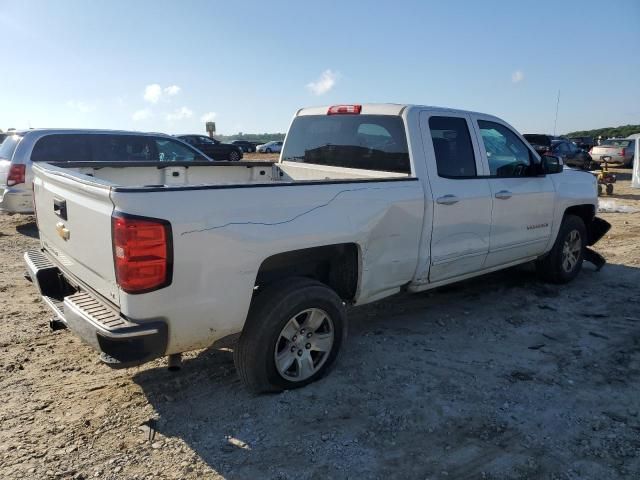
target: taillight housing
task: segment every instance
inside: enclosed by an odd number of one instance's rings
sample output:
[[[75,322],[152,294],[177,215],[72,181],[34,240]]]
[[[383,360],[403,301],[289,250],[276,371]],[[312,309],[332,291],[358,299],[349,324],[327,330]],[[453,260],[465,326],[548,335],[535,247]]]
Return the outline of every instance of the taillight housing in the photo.
[[[14,186],[25,182],[25,176],[26,168],[24,164],[13,164],[10,168],[7,179],[7,186]]]
[[[326,115],[345,114],[360,114],[362,107],[361,105],[336,105],[329,107]]]
[[[114,263],[117,283],[123,291],[132,294],[147,293],[168,286],[172,279],[173,256],[172,233],[171,226],[168,221],[159,219],[129,215],[116,212],[112,216],[112,238]]]
[[[626,153],[626,149],[624,148],[622,148],[621,151],[620,156],[624,157]]]

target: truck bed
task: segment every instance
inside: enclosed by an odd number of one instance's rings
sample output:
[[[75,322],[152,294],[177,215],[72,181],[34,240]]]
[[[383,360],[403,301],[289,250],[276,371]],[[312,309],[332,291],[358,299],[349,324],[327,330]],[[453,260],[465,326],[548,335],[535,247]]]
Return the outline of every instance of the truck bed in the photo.
[[[249,307],[258,272],[263,262],[281,252],[338,244],[362,245],[364,266],[356,297],[361,301],[371,301],[411,280],[416,267],[424,210],[424,191],[417,177],[404,174],[295,163],[219,162],[215,164],[164,165],[132,164],[34,164],[34,195],[43,254],[81,291],[89,292],[124,318],[142,325],[168,322],[171,333],[164,353],[169,354],[207,346],[217,339],[241,330]],[[140,295],[128,293],[119,288],[114,267],[113,218],[123,213],[129,217],[160,220],[170,224],[172,282],[163,288]],[[173,328],[171,321],[183,323],[189,328]]]
[[[97,164],[93,162],[76,162],[72,163],[53,163],[46,167],[50,172],[64,175],[73,172],[75,178],[111,187],[148,188],[183,187],[187,186],[242,185],[269,184],[275,182],[295,182],[381,179],[386,178],[407,178],[409,175],[392,172],[385,172],[289,162],[278,163],[268,162],[204,162],[149,164],[149,162],[122,162],[106,164]]]

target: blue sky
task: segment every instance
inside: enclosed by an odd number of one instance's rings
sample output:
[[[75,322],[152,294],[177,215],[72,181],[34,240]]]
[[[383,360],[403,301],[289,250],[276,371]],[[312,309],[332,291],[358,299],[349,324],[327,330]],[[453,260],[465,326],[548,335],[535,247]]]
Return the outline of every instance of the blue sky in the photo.
[[[557,92],[561,91],[557,133],[640,122],[640,0],[586,1],[400,1],[225,1],[30,1],[0,0],[0,38],[3,53],[0,65],[0,127],[76,127],[130,129],[174,133],[203,132],[205,119],[214,118],[220,133],[286,131],[292,115],[299,107],[322,104],[380,102],[416,103],[482,111],[502,117],[523,132],[552,132]]]

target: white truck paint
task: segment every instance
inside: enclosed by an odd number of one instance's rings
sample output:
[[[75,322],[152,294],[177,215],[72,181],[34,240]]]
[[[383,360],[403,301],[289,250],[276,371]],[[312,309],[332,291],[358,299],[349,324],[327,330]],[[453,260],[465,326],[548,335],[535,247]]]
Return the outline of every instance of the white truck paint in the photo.
[[[146,326],[166,325],[166,343],[147,357],[173,354],[209,346],[218,339],[243,330],[257,285],[261,288],[262,269],[273,259],[338,245],[356,246],[355,288],[345,301],[359,306],[405,290],[420,291],[540,258],[551,252],[568,209],[581,213],[588,231],[597,206],[596,184],[592,174],[569,170],[551,174],[542,173],[539,157],[510,125],[494,116],[426,106],[378,104],[361,106],[360,119],[400,118],[408,154],[408,172],[395,172],[293,161],[286,155],[300,139],[294,126],[301,117],[323,120],[329,107],[299,109],[277,164],[212,165],[180,164],[94,167],[85,164],[71,168],[47,164],[34,165],[34,191],[42,251],[25,255],[32,276],[61,321],[77,325],[80,321],[66,322],[72,305],[63,292],[48,296],[39,273],[47,268],[62,272],[71,285],[70,292],[84,291],[129,323],[123,332],[105,327],[96,319],[84,318],[93,328],[80,332],[83,337],[101,335],[125,342],[128,331],[143,338]],[[119,213],[168,221],[171,227],[172,271],[170,285],[147,293],[129,294],[119,287],[115,274],[111,230],[112,214]],[[472,177],[446,178],[440,175],[429,121],[432,117],[461,119],[468,129],[477,173]],[[494,122],[509,130],[525,147],[532,162],[525,176],[491,176],[488,154],[493,155],[484,143],[479,121]],[[383,147],[354,146],[365,161],[369,152],[380,152],[399,139],[393,137]],[[371,133],[360,137],[374,143],[384,135],[366,123]],[[53,205],[65,201],[65,220]],[[323,268],[343,268],[330,260]],[[328,152],[337,145],[324,145],[318,149]],[[295,262],[285,263],[295,276]],[[460,136],[446,142],[461,142]]]

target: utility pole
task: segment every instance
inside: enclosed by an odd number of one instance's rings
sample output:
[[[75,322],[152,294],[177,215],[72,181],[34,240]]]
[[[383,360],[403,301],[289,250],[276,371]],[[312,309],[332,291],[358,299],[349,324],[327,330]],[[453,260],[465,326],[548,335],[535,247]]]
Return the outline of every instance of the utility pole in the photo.
[[[560,90],[558,90],[557,100],[555,116],[554,125],[553,135],[555,136],[556,135],[557,125],[558,111],[559,107],[560,95]]]

